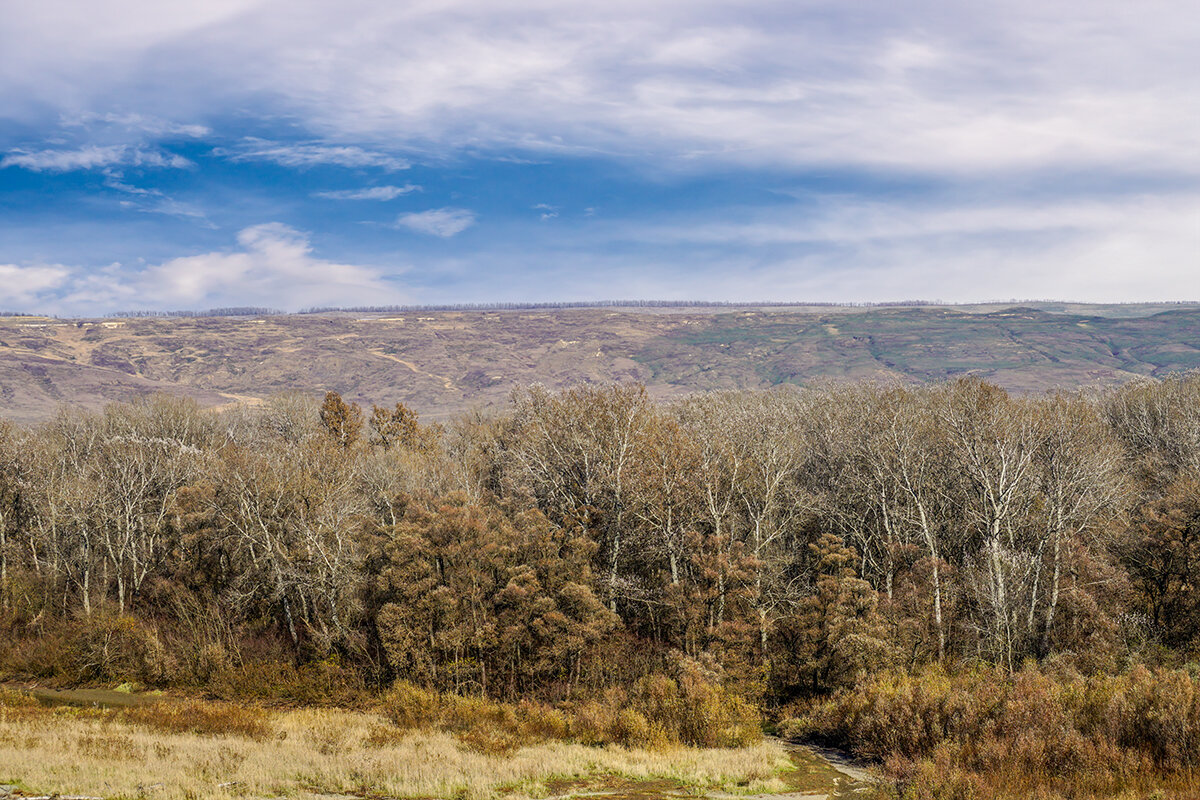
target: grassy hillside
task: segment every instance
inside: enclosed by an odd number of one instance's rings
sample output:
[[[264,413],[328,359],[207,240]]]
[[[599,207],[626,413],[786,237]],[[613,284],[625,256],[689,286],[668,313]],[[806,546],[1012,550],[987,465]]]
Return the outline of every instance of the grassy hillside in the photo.
[[[381,404],[404,401],[430,419],[503,402],[513,385],[539,381],[553,387],[584,381],[640,380],[659,397],[719,387],[762,387],[786,382],[804,384],[825,379],[887,377],[924,382],[973,372],[1017,392],[1122,381],[1132,377],[1200,367],[1200,308],[1193,306],[1039,304],[1035,306],[840,308],[818,307],[510,310],[357,314],[351,313],[242,317],[63,320],[27,317],[0,318],[0,414],[19,421],[41,420],[63,401],[94,407],[159,390],[192,396],[207,405],[256,400],[287,389],[338,390],[349,399]]]

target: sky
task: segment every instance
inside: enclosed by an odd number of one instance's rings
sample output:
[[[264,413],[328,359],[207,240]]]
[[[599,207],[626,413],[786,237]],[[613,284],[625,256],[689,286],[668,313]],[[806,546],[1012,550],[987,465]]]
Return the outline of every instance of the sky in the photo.
[[[1062,299],[1097,302],[1200,300],[1200,4],[1186,0],[1046,0],[772,2],[383,0],[0,0],[0,309],[78,315],[241,306],[294,310],[317,306],[619,300],[623,299],[830,302]]]

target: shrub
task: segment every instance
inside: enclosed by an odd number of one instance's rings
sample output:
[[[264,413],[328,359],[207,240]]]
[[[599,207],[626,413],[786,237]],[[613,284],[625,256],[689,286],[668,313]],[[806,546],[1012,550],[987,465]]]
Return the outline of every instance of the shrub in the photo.
[[[558,708],[527,700],[512,705],[483,697],[440,694],[405,681],[397,682],[381,701],[381,713],[400,729],[437,728],[451,732],[471,748],[490,753],[507,753],[521,745],[550,740],[574,740],[591,745],[615,743],[631,746],[656,747],[678,744],[712,747],[734,747],[748,744],[761,736],[761,719],[756,709],[740,697],[732,693],[691,664],[677,670],[680,680],[660,675],[648,676],[636,682],[628,691],[614,687],[588,700]]]
[[[383,713],[391,722],[403,729],[431,727],[437,725],[440,719],[441,702],[438,694],[405,681],[398,681],[382,700]]]
[[[572,710],[570,722],[570,736],[587,745],[599,745],[612,741],[616,720],[615,703],[605,703],[594,699],[581,703]]]
[[[506,754],[520,746],[550,739],[568,739],[571,734],[571,723],[561,711],[538,703],[523,701],[516,705],[503,703],[484,697],[440,694],[405,681],[398,681],[380,702],[382,714],[397,727],[403,730],[436,728],[450,732],[471,749],[490,754]],[[383,742],[387,737],[380,734],[374,738]]]
[[[978,786],[1003,787],[1005,797],[1051,789],[1062,794],[1088,796],[1142,789],[1177,779],[1186,781],[1200,763],[1200,681],[1183,670],[1149,670],[1141,666],[1121,675],[1084,678],[1074,673],[1050,674],[1030,666],[1013,675],[983,668],[951,674],[934,667],[915,674],[879,674],[806,709],[778,726],[784,735],[816,737],[881,763],[900,788],[910,787],[912,797],[977,796]]]

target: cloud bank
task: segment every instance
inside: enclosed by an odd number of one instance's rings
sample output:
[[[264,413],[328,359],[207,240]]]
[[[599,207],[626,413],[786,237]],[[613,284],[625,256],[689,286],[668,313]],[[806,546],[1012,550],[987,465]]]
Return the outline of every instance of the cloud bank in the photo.
[[[0,76],[14,111],[30,115],[33,92],[65,109],[118,93],[191,117],[266,103],[270,113],[289,115],[325,138],[355,141],[346,152],[258,146],[259,156],[291,164],[326,163],[324,159],[377,163],[358,149],[363,141],[435,148],[471,147],[582,150],[765,163],[854,165],[930,171],[1025,168],[1048,164],[1124,163],[1165,168],[1200,165],[1200,144],[1190,132],[1200,104],[1191,79],[1200,63],[1194,43],[1200,8],[1163,0],[1130,3],[1074,0],[1049,7],[1031,0],[1000,0],[950,7],[937,0],[898,4],[877,0],[851,4],[832,2],[575,3],[567,15],[542,0],[497,4],[474,0],[405,4],[352,0],[336,8],[313,0],[226,0],[170,16],[150,0],[99,0],[83,12],[68,0],[45,0],[8,9]],[[75,24],[50,24],[55,17],[78,19]]]

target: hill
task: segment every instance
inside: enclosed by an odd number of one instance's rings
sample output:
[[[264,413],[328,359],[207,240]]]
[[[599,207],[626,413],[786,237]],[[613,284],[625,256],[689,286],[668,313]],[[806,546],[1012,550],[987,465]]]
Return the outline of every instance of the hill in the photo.
[[[877,377],[919,382],[977,373],[1015,392],[1104,384],[1200,367],[1200,306],[1036,304],[1020,306],[593,308],[297,314],[254,317],[185,317],[73,320],[33,317],[0,318],[0,415],[25,423],[47,418],[61,402],[93,407],[157,391],[191,396],[207,406],[256,401],[285,390],[339,391],[348,399],[387,405],[402,400],[430,420],[503,402],[512,386],[538,381],[553,387],[583,381],[642,381],[659,397],[706,389],[801,384],[828,379]]]

